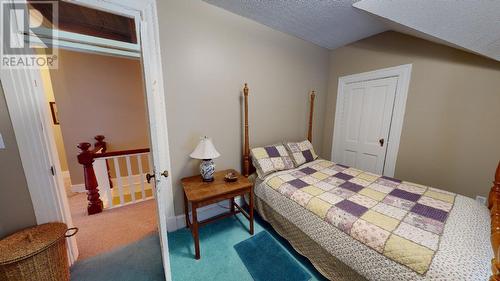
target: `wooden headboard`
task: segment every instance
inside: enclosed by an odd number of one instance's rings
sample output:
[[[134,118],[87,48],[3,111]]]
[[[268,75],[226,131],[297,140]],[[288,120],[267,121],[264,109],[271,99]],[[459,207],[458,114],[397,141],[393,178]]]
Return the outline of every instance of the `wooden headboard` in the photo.
[[[243,89],[244,101],[244,134],[243,153],[242,174],[247,177],[256,170],[255,169],[252,164],[250,157],[249,133],[248,116],[248,100],[249,88],[246,82]],[[310,94],[310,104],[308,128],[308,132],[307,139],[312,143],[313,118],[314,112],[314,108],[315,92],[313,89]]]
[[[491,225],[491,243],[493,250],[494,254],[494,258],[492,260],[492,275],[489,281],[500,281],[500,161],[499,163],[496,172],[492,187],[489,194],[488,201],[488,208],[490,209]]]

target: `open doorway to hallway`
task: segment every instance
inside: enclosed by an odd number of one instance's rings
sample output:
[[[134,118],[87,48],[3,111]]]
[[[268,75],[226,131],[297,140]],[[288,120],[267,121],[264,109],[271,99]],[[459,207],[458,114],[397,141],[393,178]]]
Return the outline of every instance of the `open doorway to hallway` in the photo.
[[[53,122],[52,128],[64,177],[64,183],[74,225],[80,229],[76,237],[79,253],[79,259],[84,259],[104,253],[121,246],[135,242],[157,231],[156,212],[152,185],[146,181],[146,174],[151,171],[150,164],[148,123],[142,72],[140,61],[136,59],[59,49],[59,68],[42,70],[42,81]],[[91,166],[96,178],[99,198],[90,190],[92,183],[85,182],[84,167],[86,163],[80,159],[82,154],[92,155]],[[102,201],[103,211],[96,214],[96,206]],[[87,150],[84,143],[90,144]]]

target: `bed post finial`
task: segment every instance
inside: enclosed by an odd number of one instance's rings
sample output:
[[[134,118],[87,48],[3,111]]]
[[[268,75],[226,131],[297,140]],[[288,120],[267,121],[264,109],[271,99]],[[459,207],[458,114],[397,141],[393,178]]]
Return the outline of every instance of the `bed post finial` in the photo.
[[[492,187],[489,194],[488,201],[488,208],[490,209],[491,227],[491,243],[494,253],[494,257],[491,262],[492,276],[490,277],[490,281],[500,281],[500,161],[497,167],[495,176]]]
[[[308,133],[308,139],[312,144],[312,138],[313,122],[314,108],[314,104],[315,96],[316,94],[314,90],[312,90],[310,96],[310,112],[309,116]]]
[[[243,162],[243,170],[242,172],[245,177],[248,177],[250,172],[250,157],[249,142],[248,121],[248,97],[249,89],[247,83],[245,83],[244,86],[243,90],[244,98],[244,141]]]

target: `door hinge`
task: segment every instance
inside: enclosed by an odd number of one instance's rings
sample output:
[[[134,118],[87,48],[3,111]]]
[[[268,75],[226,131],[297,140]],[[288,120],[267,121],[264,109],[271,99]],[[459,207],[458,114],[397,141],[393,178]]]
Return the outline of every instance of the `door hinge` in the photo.
[[[52,175],[55,176],[55,171],[54,166],[51,166],[50,169]]]

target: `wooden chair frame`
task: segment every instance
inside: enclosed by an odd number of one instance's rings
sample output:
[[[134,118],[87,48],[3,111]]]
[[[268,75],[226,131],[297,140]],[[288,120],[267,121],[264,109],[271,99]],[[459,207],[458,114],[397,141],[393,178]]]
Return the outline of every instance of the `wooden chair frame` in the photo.
[[[499,161],[493,183],[493,186],[490,191],[488,199],[488,207],[490,211],[491,221],[491,243],[494,253],[494,257],[491,262],[492,274],[489,281],[500,281],[500,163]],[[255,171],[250,158],[249,137],[248,106],[248,101],[249,89],[246,83],[243,89],[244,99],[244,138],[242,174],[247,177]],[[314,108],[315,92],[311,90],[310,99],[310,107],[307,139],[312,142],[312,133]]]

